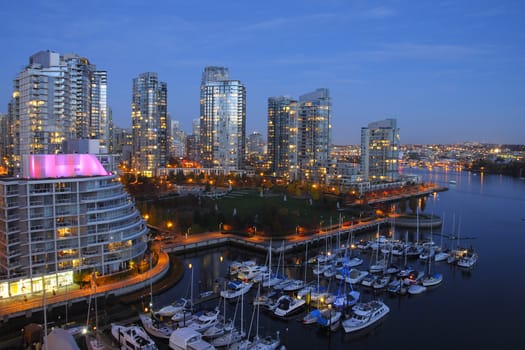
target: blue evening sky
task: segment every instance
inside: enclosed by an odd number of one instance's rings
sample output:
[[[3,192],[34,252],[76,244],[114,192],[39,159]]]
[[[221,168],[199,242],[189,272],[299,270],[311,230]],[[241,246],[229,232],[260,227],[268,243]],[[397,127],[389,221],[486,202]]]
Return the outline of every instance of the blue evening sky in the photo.
[[[180,120],[183,131],[191,132],[191,120],[199,117],[199,85],[203,67],[211,65],[229,66],[231,78],[240,80],[247,86],[247,134],[255,130],[266,136],[267,98],[271,96],[288,95],[295,97],[321,87],[329,88],[332,96],[333,143],[338,144],[359,144],[361,128],[370,122],[397,117],[402,143],[450,143],[468,141],[525,144],[525,1],[498,0],[412,0],[369,1],[361,0],[199,0],[136,1],[132,0],[35,0],[3,1],[0,7],[0,112],[6,112],[12,89],[12,80],[27,63],[30,54],[47,49],[62,53],[76,53],[87,58],[100,69],[108,71],[109,101],[116,126],[131,126],[130,108],[132,79],[142,72],[155,71],[168,85],[168,110],[174,120]]]

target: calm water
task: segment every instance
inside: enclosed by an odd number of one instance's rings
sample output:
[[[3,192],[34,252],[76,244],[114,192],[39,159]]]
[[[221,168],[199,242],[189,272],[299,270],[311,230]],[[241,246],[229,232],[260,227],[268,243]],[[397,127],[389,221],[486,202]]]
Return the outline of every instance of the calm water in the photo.
[[[525,181],[496,175],[416,170],[411,169],[405,173],[419,173],[426,180],[449,186],[449,190],[428,198],[425,213],[433,213],[444,217],[444,233],[474,238],[461,240],[463,246],[472,245],[479,254],[479,261],[472,270],[463,270],[441,262],[432,267],[445,275],[443,283],[421,295],[413,296],[390,296],[385,293],[379,295],[391,308],[390,314],[379,327],[356,336],[347,336],[342,329],[330,334],[322,332],[314,325],[305,326],[295,320],[281,321],[261,312],[259,334],[266,335],[280,331],[281,339],[289,349],[380,349],[389,347],[409,349],[478,348],[507,347],[524,339],[525,309],[524,302],[525,286],[523,269],[525,265]],[[182,257],[187,267],[191,261],[193,268],[194,294],[211,289],[217,277],[225,277],[229,261],[256,257],[259,263],[264,263],[266,255],[247,252],[237,248],[219,248],[215,250]],[[192,272],[187,270],[182,281],[164,294],[155,298],[155,305],[166,304],[181,296],[189,296]],[[304,269],[301,265],[297,268],[287,267],[286,273],[299,278],[304,278]],[[305,252],[297,252],[286,258],[289,265],[304,257]],[[361,291],[363,300],[371,300],[374,296],[373,292],[357,287]],[[250,306],[246,305],[244,315],[247,328],[252,314]],[[245,301],[253,299],[256,291],[252,290],[246,296]],[[371,259],[370,255],[362,254],[366,267]],[[228,317],[232,316],[235,305],[228,305]],[[453,246],[457,242],[444,240],[444,245]],[[423,263],[412,261],[414,265],[424,269]],[[430,232],[421,232],[422,236],[428,239]],[[217,304],[217,300],[205,305],[212,307]],[[312,256],[316,249],[312,247],[308,254]],[[449,185],[449,180],[456,180],[456,185]],[[308,280],[315,279],[309,270]],[[440,237],[434,237],[434,241],[440,243]]]

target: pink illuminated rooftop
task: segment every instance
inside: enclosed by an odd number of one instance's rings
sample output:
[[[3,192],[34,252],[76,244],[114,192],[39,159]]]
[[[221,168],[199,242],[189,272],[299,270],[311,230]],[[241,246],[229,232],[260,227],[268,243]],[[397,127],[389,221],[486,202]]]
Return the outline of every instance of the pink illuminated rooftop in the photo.
[[[80,176],[105,176],[110,174],[104,168],[94,154],[46,154],[44,155],[28,155],[23,157],[23,169],[22,176],[26,178],[36,179],[49,178],[75,177]]]

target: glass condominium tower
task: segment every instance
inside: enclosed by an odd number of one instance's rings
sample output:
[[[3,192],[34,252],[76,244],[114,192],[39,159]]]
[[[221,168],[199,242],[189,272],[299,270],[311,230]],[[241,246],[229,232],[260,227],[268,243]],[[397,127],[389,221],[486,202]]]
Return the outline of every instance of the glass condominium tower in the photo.
[[[231,171],[235,171],[244,167],[246,140],[246,88],[239,80],[230,80],[228,68],[212,66],[204,68],[200,89],[200,159],[204,167],[225,169]]]
[[[322,183],[328,181],[328,173],[330,156],[331,136],[331,99],[328,88],[321,88],[311,92],[300,96],[298,108],[298,143],[297,150],[299,167],[301,171],[301,178],[305,180]]]
[[[142,260],[147,249],[149,229],[134,204],[133,200],[118,179],[118,175],[106,171],[94,154],[40,154],[23,156],[20,177],[0,177],[0,298],[7,298],[25,294],[42,292],[44,288],[48,291],[73,284],[76,273],[97,271],[101,276],[131,269]]]
[[[51,51],[41,51],[29,57],[29,64],[18,74],[13,83],[14,87],[8,115],[10,128],[8,144],[9,161],[8,166],[11,174],[19,174],[21,156],[27,154],[55,154],[63,151],[62,144],[65,140],[80,139],[98,139],[101,146],[107,145],[109,135],[107,125],[107,73],[96,69],[86,58],[73,54],[62,55]],[[104,146],[99,153],[106,153]]]
[[[400,139],[399,132],[396,119],[385,119],[385,120],[369,123],[368,126],[361,129],[361,172],[364,179],[373,182],[391,182],[399,180],[398,166]]]
[[[159,81],[157,73],[151,72],[147,72],[141,74],[133,80],[132,101],[132,166],[135,171],[147,177],[151,177],[155,175],[155,170],[160,167],[166,167],[169,149],[168,134],[167,105],[167,83]]]
[[[269,169],[276,175],[286,177],[291,181],[298,179],[298,162],[297,151],[298,131],[297,100],[290,97],[282,96],[277,97],[272,97],[268,98],[268,139],[267,137]]]

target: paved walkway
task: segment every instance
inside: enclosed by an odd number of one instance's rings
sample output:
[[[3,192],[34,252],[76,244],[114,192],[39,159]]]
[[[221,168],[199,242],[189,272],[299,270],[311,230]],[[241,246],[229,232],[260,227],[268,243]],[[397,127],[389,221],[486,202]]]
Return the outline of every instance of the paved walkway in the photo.
[[[46,305],[63,305],[69,302],[74,302],[87,299],[91,296],[98,295],[105,295],[111,293],[117,295],[144,287],[146,283],[149,283],[150,278],[160,278],[169,268],[169,256],[166,252],[160,251],[157,264],[150,270],[140,274],[135,275],[127,279],[91,288],[84,288],[80,289],[78,286],[70,287],[72,286],[59,288],[56,293],[51,293],[47,292],[45,296],[46,301]],[[23,315],[27,313],[39,311],[43,308],[44,300],[44,293],[43,292],[24,297],[20,296],[0,301],[0,320],[6,321],[9,318]]]

